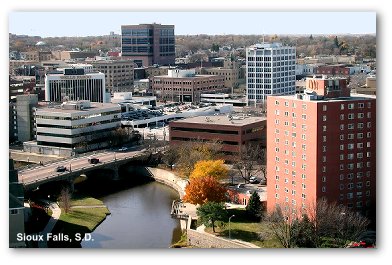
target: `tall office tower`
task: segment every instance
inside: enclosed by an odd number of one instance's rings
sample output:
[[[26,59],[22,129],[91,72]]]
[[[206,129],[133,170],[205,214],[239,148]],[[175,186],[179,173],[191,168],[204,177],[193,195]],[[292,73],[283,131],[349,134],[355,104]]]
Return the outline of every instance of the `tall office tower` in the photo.
[[[65,68],[59,71],[51,72],[46,75],[45,80],[45,100],[48,101],[56,102],[84,100],[88,100],[94,102],[109,102],[105,89],[105,76],[103,73],[90,71],[93,67],[91,65],[91,69],[85,72],[88,69],[78,68]]]
[[[144,66],[148,66],[156,64],[161,65],[175,65],[175,44],[174,25],[164,25],[153,23],[155,24],[125,25],[121,26],[122,35],[121,39],[122,57],[132,59],[139,67]]]
[[[288,210],[298,214],[315,205],[316,200],[325,200],[329,202],[334,202],[371,217],[375,217],[376,195],[376,96],[357,94],[351,94],[347,87],[345,78],[328,78],[324,76],[320,78],[312,78],[307,81],[307,88],[304,93],[290,96],[270,96],[267,100],[267,162],[268,196],[267,207],[270,212],[278,205]]]
[[[296,47],[284,46],[280,43],[265,43],[261,44],[256,44],[246,49],[246,70],[247,74],[246,83],[247,88],[246,92],[247,96],[248,106],[264,107],[267,96],[274,95],[286,95],[295,94],[295,75],[296,53]]]

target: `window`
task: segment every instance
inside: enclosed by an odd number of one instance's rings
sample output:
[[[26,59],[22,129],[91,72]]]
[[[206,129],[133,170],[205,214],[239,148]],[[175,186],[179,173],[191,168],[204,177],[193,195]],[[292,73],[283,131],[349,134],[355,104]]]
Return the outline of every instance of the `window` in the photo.
[[[322,151],[325,152],[327,151],[327,146],[322,146]]]
[[[347,167],[349,170],[353,170],[354,168],[354,164],[352,163],[348,164],[347,163]]]
[[[344,154],[340,154],[340,159],[341,161],[344,160]]]
[[[340,140],[344,140],[344,135],[342,133],[340,136]]]
[[[279,101],[277,100],[275,100],[275,105],[279,105]]]
[[[326,111],[327,109],[327,105],[323,105],[323,111]]]
[[[371,102],[368,102],[367,105],[368,108],[371,108]]]
[[[363,137],[363,133],[357,133],[357,137],[358,139],[362,139]]]
[[[359,159],[363,158],[363,153],[357,153],[357,158]]]
[[[371,167],[371,162],[367,162],[366,165],[367,167]]]
[[[352,103],[348,104],[348,109],[354,109],[354,105],[355,104]]]
[[[347,179],[352,180],[354,176],[354,174],[353,173],[349,173],[348,175],[347,173]]]
[[[357,166],[358,169],[363,168],[363,162],[359,162],[358,161]],[[369,162],[368,161],[368,163],[369,163]]]
[[[366,187],[370,187],[370,181],[366,181]]]
[[[324,185],[322,188],[322,192],[326,192],[326,187]]]
[[[301,138],[304,140],[306,140],[306,135],[304,134],[302,134]]]
[[[302,149],[305,150],[306,150],[306,144],[302,144]]]
[[[354,185],[353,183],[348,183],[347,186],[348,191],[349,190],[353,189]]]
[[[368,141],[366,145],[367,147],[368,149],[371,145],[370,141],[369,143]]]
[[[362,149],[363,147],[363,143],[357,143],[357,147],[358,149]]]
[[[344,124],[340,124],[340,130],[344,130]]]
[[[302,183],[302,189],[306,189],[306,184]]]
[[[340,150],[343,151],[344,149],[344,145],[340,145]]]
[[[348,129],[354,129],[354,124],[348,124]]]
[[[305,160],[306,160],[306,154],[302,154],[302,159]]]
[[[371,128],[371,122],[367,122],[367,128]]]
[[[371,157],[371,152],[367,152],[366,154],[368,158]]]
[[[323,125],[323,132],[326,132],[327,128],[327,126]]]
[[[275,110],[275,114],[278,115],[279,115],[279,110]]]
[[[363,123],[358,123],[357,126],[358,129],[363,129]]]
[[[344,120],[344,114],[340,114],[340,120]]]
[[[358,192],[356,193],[357,197],[358,198],[362,198],[362,194],[364,194],[362,192]]]
[[[367,118],[371,118],[371,112],[367,112]]]
[[[275,186],[276,191],[277,190],[279,190],[279,185],[277,183]]]
[[[351,154],[347,154],[347,159],[351,160],[354,159],[354,154],[350,153]]]
[[[347,199],[352,199],[353,197],[353,193],[347,193]]]
[[[348,139],[350,140],[354,139],[354,134],[348,134]]]
[[[303,179],[306,179],[306,174],[301,174],[301,178]]]
[[[360,189],[363,187],[363,183],[361,182],[357,182],[357,188]]]
[[[344,174],[340,174],[340,180],[344,180]]]
[[[322,178],[322,182],[326,182],[326,176],[323,176]]]
[[[366,191],[366,197],[370,197],[370,191]]]
[[[340,190],[344,190],[344,184],[340,184],[339,187]]]
[[[307,126],[305,124],[301,124],[303,125],[301,126],[303,130],[306,130]]]
[[[302,109],[306,110],[307,109],[307,105],[306,104],[302,104]]]
[[[325,115],[323,115],[323,121],[326,121],[327,120],[327,116]]]
[[[326,171],[326,166],[323,166],[322,168],[322,172],[325,173]]]
[[[341,110],[344,110],[345,109],[344,104],[341,104],[340,107]]]
[[[306,114],[302,114],[302,119],[306,120],[307,118]]]
[[[354,149],[354,144],[353,143],[349,143],[347,146],[348,150],[350,150]]]
[[[367,138],[371,138],[371,132],[367,132]]]
[[[358,103],[358,108],[364,108],[364,103]]]
[[[354,119],[354,114],[350,113],[349,115],[348,113],[348,119],[350,120]]]
[[[322,162],[326,162],[326,156],[323,156],[322,158]]]
[[[357,117],[358,115],[358,118],[363,118],[364,117],[364,113],[358,113]]]

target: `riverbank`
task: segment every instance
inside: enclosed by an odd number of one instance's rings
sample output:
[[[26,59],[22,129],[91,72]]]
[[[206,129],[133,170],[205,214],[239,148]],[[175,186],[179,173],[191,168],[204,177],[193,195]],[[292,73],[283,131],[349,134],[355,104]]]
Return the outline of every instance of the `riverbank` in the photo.
[[[52,240],[48,242],[48,246],[52,248],[80,248],[80,241],[77,235],[80,234],[80,238],[84,238],[85,234],[91,233],[98,226],[103,222],[110,213],[107,207],[100,200],[84,195],[75,195],[71,201],[71,206],[67,214],[62,208],[62,212],[58,221],[52,232],[54,234],[68,236],[69,240],[65,240],[56,241]]]

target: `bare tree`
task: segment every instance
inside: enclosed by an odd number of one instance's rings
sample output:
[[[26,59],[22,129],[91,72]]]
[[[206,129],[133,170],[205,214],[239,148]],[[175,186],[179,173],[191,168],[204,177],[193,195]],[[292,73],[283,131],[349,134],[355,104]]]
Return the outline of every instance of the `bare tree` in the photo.
[[[179,158],[179,151],[177,146],[173,145],[169,145],[169,147],[164,152],[163,158],[163,162],[168,166],[169,166],[172,171],[173,167],[173,166]]]
[[[233,168],[237,170],[245,181],[245,183],[250,180],[251,174],[256,174],[260,171],[263,172],[265,179],[266,177],[266,164],[265,166],[266,153],[265,148],[262,148],[260,144],[256,143],[247,143],[241,147],[238,159],[233,163]]]
[[[291,213],[287,214],[287,210],[291,209],[286,204],[284,209],[279,205],[267,216],[266,220],[269,222],[269,226],[275,236],[284,248],[293,248],[295,245],[295,227],[294,229],[295,223],[294,221],[297,217]]]
[[[71,194],[68,187],[64,187],[61,191],[58,200],[61,208],[64,209],[65,213],[68,213],[70,209],[71,205]]]

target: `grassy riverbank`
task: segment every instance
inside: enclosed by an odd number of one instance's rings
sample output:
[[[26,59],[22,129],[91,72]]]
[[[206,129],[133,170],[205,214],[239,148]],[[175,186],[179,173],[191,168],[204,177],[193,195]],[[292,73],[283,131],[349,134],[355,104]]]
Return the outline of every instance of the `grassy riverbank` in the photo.
[[[228,216],[235,215],[231,220],[230,225],[230,233],[232,239],[238,239],[247,242],[249,242],[262,248],[280,248],[282,247],[279,241],[275,237],[268,226],[268,222],[255,222],[250,220],[246,213],[245,209],[228,209]],[[229,228],[227,223],[224,227],[220,228],[215,228],[215,235],[224,237],[229,238]],[[209,233],[214,234],[211,227],[204,230]]]
[[[54,229],[53,233],[61,233],[65,235],[68,235],[72,242],[61,242],[63,241],[55,242],[49,242],[49,247],[61,248],[80,247],[80,242],[74,240],[77,233],[83,234],[87,233],[91,233],[102,221],[104,221],[107,215],[110,214],[109,210],[104,206],[103,202],[97,199],[88,196],[80,195],[74,195],[71,201],[71,207],[67,214],[63,208],[61,215]]]

